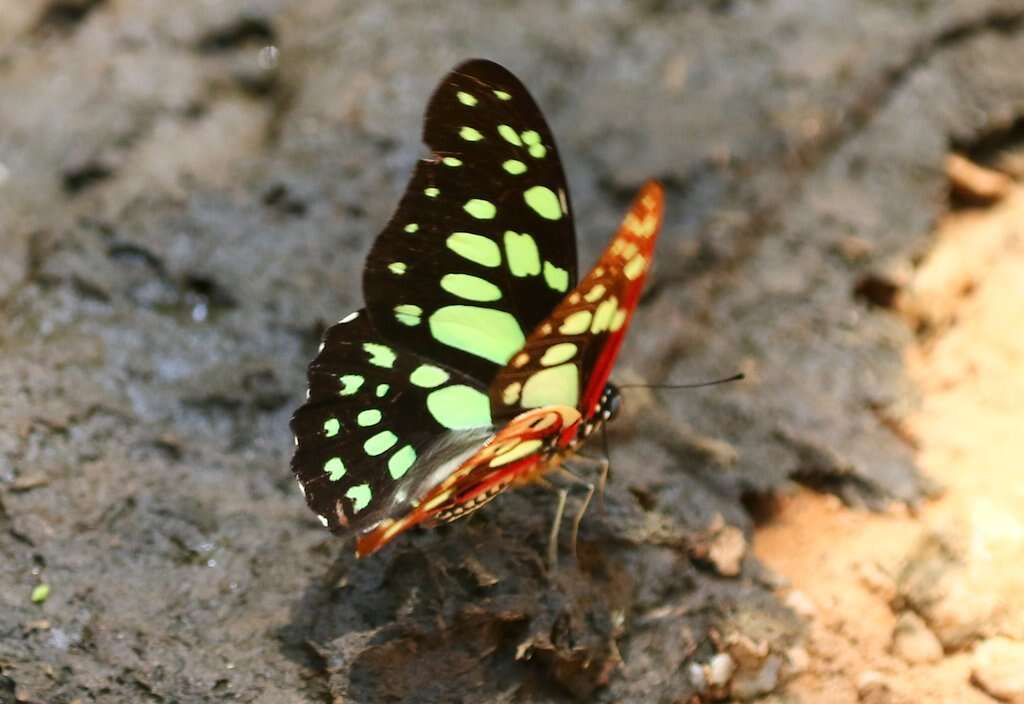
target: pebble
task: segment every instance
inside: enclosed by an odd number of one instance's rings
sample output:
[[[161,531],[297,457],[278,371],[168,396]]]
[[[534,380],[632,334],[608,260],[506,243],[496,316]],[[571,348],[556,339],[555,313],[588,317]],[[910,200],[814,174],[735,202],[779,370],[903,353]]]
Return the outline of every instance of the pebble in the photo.
[[[799,590],[792,590],[785,598],[785,604],[798,615],[806,619],[810,619],[814,618],[817,612],[817,607],[809,596],[805,593]]]
[[[1004,638],[993,638],[980,643],[975,650],[972,668],[971,681],[978,687],[997,700],[1011,704],[1024,704],[1024,643]]]
[[[727,684],[737,669],[737,665],[731,656],[726,653],[719,653],[711,658],[708,664],[707,671],[707,680],[710,685],[715,686],[722,686]]]
[[[709,551],[709,559],[714,565],[719,574],[729,577],[737,576],[740,572],[743,559],[747,550],[747,542],[742,530],[734,526],[726,525],[713,538]]]
[[[753,672],[741,671],[737,673],[733,679],[730,692],[733,698],[739,700],[749,700],[766,695],[774,691],[780,685],[780,675],[784,662],[781,656],[774,654],[768,656],[761,667]]]
[[[892,693],[887,680],[882,674],[876,671],[866,671],[859,676],[857,683],[858,700],[864,704],[890,704],[894,701]]]
[[[890,644],[890,651],[896,656],[910,664],[920,664],[937,662],[943,658],[944,652],[942,645],[937,637],[928,627],[922,619],[913,612],[906,611],[901,613],[894,627]]]

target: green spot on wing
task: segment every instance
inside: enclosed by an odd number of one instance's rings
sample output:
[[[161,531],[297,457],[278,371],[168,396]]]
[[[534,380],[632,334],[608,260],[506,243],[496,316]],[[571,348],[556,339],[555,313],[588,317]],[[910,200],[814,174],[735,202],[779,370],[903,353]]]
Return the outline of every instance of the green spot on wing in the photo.
[[[393,273],[397,275],[404,275],[407,269],[407,265],[402,262],[394,262],[388,265],[388,269]]]
[[[485,394],[474,388],[463,385],[452,385],[433,392],[427,397],[427,408],[439,424],[452,430],[492,426],[489,398]]]
[[[405,445],[391,456],[388,462],[388,469],[392,479],[396,480],[402,478],[415,461],[417,456],[414,448],[410,445]]]
[[[567,270],[556,266],[549,261],[545,261],[544,266],[544,277],[548,286],[554,290],[562,292],[566,292],[568,288],[569,276]]]
[[[396,356],[392,349],[385,345],[374,343],[364,343],[363,346],[364,351],[371,355],[369,362],[377,366],[388,368],[392,368],[395,360]]]
[[[461,160],[455,157],[446,157],[442,159],[442,163],[450,167],[457,167],[462,165],[463,163]]]
[[[395,316],[397,321],[405,325],[412,326],[418,325],[421,322],[422,310],[419,306],[411,304],[401,304],[394,307]]]
[[[513,159],[503,162],[502,166],[505,171],[512,175],[520,175],[527,171],[527,167],[522,161]]]
[[[429,187],[424,190],[424,194],[428,197],[433,198],[437,197],[440,193],[439,189],[435,187]]]
[[[457,99],[463,104],[470,107],[476,106],[478,103],[478,99],[474,96],[468,93],[460,90],[457,94]]]
[[[540,256],[534,238],[528,234],[520,234],[513,231],[505,231],[504,236],[505,249],[509,268],[513,276],[522,277],[539,274],[541,270]]]
[[[466,274],[446,274],[440,281],[441,287],[446,291],[467,300],[482,302],[495,301],[501,299],[501,291],[497,286],[482,278]]]
[[[333,437],[337,435],[340,430],[341,424],[337,418],[330,418],[324,422],[323,426],[326,437]]]
[[[466,141],[475,142],[483,139],[483,135],[476,129],[468,126],[463,126],[459,132],[459,136]]]
[[[376,409],[368,409],[360,412],[357,416],[357,422],[359,426],[364,427],[372,426],[380,422],[382,418],[382,413]]]
[[[397,436],[391,431],[383,431],[371,437],[365,442],[363,447],[366,454],[373,456],[377,456],[388,450],[396,444],[397,440]]]
[[[403,228],[404,232],[411,234],[416,233],[419,229],[419,225],[416,223],[409,223]]]
[[[383,398],[387,393],[390,387],[389,384],[379,384],[376,388],[375,395],[379,398]]]
[[[372,498],[372,491],[369,485],[365,483],[348,488],[346,492],[345,496],[354,502],[352,509],[354,513],[357,513],[365,508],[370,502]]]
[[[452,305],[440,308],[429,317],[429,325],[432,334],[439,342],[502,365],[524,345],[525,337],[515,317],[507,312],[474,306]]]
[[[533,130],[529,130],[522,132],[522,139],[525,144],[530,145],[535,145],[540,143],[540,137],[539,133]]]
[[[504,91],[500,90],[493,90],[493,94],[501,100],[506,101],[511,100],[512,96],[508,93]]]
[[[546,155],[546,148],[541,144],[535,144],[528,147],[528,152],[532,158],[540,159]]]
[[[339,380],[342,386],[340,393],[341,396],[347,396],[355,394],[365,381],[364,377],[358,375],[351,374],[341,376]]]
[[[558,220],[563,216],[558,198],[553,191],[545,186],[534,186],[524,192],[524,200],[537,214],[546,219],[551,220]]]
[[[499,135],[507,141],[515,146],[522,146],[522,142],[519,136],[513,128],[505,124],[500,124],[497,129]]]
[[[449,236],[446,241],[447,247],[461,256],[482,266],[493,267],[499,266],[501,262],[500,251],[497,244],[488,237],[466,232],[456,232]]]
[[[494,218],[497,211],[496,206],[492,203],[486,200],[480,199],[470,199],[464,206],[465,211],[475,218],[488,220]]]
[[[410,382],[415,385],[424,388],[434,388],[446,382],[449,378],[449,374],[441,368],[432,365],[424,364],[417,367],[410,375]]]
[[[329,481],[336,481],[342,478],[346,472],[346,468],[344,463],[340,457],[333,457],[326,462],[324,466],[324,471],[329,474]]]

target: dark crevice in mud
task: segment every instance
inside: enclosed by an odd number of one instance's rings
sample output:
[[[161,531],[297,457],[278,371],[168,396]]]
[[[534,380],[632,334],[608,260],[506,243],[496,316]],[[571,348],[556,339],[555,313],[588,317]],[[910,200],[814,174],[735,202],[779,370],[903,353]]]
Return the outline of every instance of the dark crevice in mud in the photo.
[[[908,448],[915,451],[919,449],[920,445],[918,440],[899,419],[893,416],[886,407],[879,405],[872,405],[868,408],[879,424],[879,425],[885,428],[895,437]]]
[[[1000,34],[1013,34],[1024,28],[1024,10],[1008,10],[1000,9],[962,23],[953,25],[939,33],[935,41],[936,46],[945,46],[959,42],[981,33],[992,32]]]
[[[107,250],[108,257],[114,262],[123,266],[141,265],[147,269],[154,275],[162,279],[166,279],[166,271],[163,261],[156,255],[149,250],[137,244],[128,242],[117,242],[111,244]]]
[[[66,193],[73,196],[99,183],[109,179],[115,175],[115,171],[112,166],[98,159],[92,159],[67,167],[61,175],[61,184]]]
[[[886,276],[875,273],[866,273],[856,283],[853,290],[853,297],[864,302],[873,307],[892,310],[895,306],[897,297],[900,291],[900,286]]]
[[[1024,115],[1016,115],[1013,119],[972,138],[960,138],[954,137],[950,142],[951,151],[965,155],[970,161],[994,168],[999,169],[998,159],[1007,152],[1024,148]]]
[[[767,525],[773,522],[779,515],[783,507],[781,499],[778,493],[773,491],[768,492],[748,489],[741,493],[741,502],[747,514],[751,519],[755,527]]]
[[[308,207],[307,202],[290,190],[287,185],[282,183],[275,183],[267,189],[263,195],[262,201],[267,207],[285,215],[297,217],[302,217],[307,213]]]
[[[215,28],[200,38],[197,47],[200,52],[207,53],[216,53],[235,50],[246,46],[251,43],[272,44],[276,38],[276,33],[271,22],[265,18],[257,16],[242,16],[225,25]]]
[[[190,301],[194,303],[203,303],[210,308],[223,309],[235,308],[238,304],[236,299],[227,290],[211,277],[198,274],[187,274],[184,279],[183,286],[186,292],[186,299],[195,298],[199,301]]]
[[[48,29],[53,29],[67,33],[72,31],[88,17],[95,9],[104,4],[107,0],[53,0],[44,9],[36,23],[37,30],[44,31]]]
[[[838,497],[846,504],[852,506],[883,506],[887,495],[875,485],[866,479],[851,473],[825,468],[812,467],[796,471],[790,475],[793,480],[806,487],[820,493],[833,495]]]

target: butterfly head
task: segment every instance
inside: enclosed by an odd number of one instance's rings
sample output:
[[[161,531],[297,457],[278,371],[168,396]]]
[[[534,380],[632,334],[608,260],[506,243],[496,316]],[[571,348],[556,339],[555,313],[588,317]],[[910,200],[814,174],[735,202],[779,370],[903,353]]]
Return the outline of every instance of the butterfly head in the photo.
[[[591,418],[581,426],[577,439],[576,446],[580,444],[593,433],[615,419],[621,410],[622,398],[619,388],[612,383],[607,382],[598,401],[597,406]]]
[[[597,415],[601,422],[606,423],[615,419],[618,415],[621,409],[622,401],[622,396],[617,386],[608,381],[598,403]]]

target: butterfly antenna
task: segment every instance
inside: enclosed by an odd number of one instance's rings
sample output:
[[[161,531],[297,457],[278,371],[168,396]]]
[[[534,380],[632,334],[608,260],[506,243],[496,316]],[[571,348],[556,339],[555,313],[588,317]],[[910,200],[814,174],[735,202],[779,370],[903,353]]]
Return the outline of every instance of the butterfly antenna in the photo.
[[[722,384],[741,380],[745,378],[744,373],[738,373],[729,377],[706,382],[683,384],[633,384],[617,385],[618,389],[633,388],[664,389],[678,389],[697,388]]]

